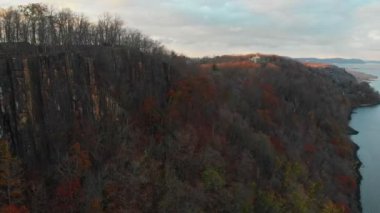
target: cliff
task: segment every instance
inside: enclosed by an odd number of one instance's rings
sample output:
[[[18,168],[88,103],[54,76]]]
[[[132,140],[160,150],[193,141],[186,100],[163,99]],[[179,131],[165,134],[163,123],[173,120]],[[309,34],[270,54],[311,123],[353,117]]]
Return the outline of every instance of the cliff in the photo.
[[[361,210],[358,200],[358,178],[356,148],[347,135],[348,119],[352,108],[365,103],[378,103],[380,97],[367,84],[357,82],[353,76],[337,67],[313,68],[286,58],[270,56],[267,63],[255,64],[246,60],[249,56],[219,58],[197,61],[163,52],[147,52],[126,47],[84,46],[69,48],[42,48],[25,44],[14,44],[0,46],[0,133],[1,143],[8,143],[13,156],[21,160],[22,175],[18,177],[23,184],[17,186],[21,194],[14,204],[37,212],[54,208],[58,211],[111,212],[123,211],[144,212],[193,212],[197,211],[252,212],[317,212],[333,210],[357,212]]]

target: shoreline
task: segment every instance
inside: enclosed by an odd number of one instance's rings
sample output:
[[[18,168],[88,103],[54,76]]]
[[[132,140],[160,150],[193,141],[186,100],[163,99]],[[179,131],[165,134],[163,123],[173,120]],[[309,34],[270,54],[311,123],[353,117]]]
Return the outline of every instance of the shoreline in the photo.
[[[361,183],[363,179],[363,177],[360,171],[360,169],[363,164],[359,157],[358,152],[360,150],[360,146],[351,138],[352,135],[356,135],[361,133],[357,130],[356,130],[350,126],[350,123],[352,119],[352,114],[356,113],[355,110],[360,108],[373,107],[379,105],[380,105],[380,103],[371,103],[369,104],[362,104],[358,106],[352,108],[349,114],[348,125],[348,135],[350,136],[349,140],[354,146],[354,156],[353,156],[355,163],[355,168],[357,176],[356,180],[357,182],[357,188],[356,193],[358,205],[360,212],[364,212],[363,211],[361,199]],[[349,134],[351,133],[356,133],[354,134]]]
[[[354,145],[354,154],[355,168],[357,175],[356,182],[357,180],[357,186],[358,186],[356,190],[356,194],[358,206],[360,212],[363,212],[362,204],[361,199],[361,184],[363,177],[361,173],[360,174],[360,169],[363,164],[359,158],[358,153],[359,149],[360,149],[359,145],[358,145],[350,138],[351,143]]]

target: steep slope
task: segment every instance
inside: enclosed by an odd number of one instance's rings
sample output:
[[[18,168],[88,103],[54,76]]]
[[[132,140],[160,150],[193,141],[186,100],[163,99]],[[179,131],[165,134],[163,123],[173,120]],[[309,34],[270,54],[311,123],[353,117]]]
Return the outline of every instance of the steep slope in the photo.
[[[13,202],[18,206],[25,206],[33,212],[54,208],[58,211],[111,212],[131,211],[136,212],[194,212],[201,211],[224,212],[316,212],[336,210],[350,212],[360,212],[358,197],[358,163],[355,157],[356,147],[347,137],[348,121],[352,108],[362,104],[378,103],[379,97],[366,83],[360,84],[349,74],[338,68],[312,68],[286,58],[271,56],[267,63],[255,64],[247,60],[249,56],[220,61],[209,59],[198,62],[159,51],[149,52],[123,47],[83,47],[68,49],[56,48],[47,50],[27,45],[22,47],[12,46],[1,46],[0,67],[1,143],[9,143],[12,151],[23,163],[25,187],[20,188],[24,198]]]

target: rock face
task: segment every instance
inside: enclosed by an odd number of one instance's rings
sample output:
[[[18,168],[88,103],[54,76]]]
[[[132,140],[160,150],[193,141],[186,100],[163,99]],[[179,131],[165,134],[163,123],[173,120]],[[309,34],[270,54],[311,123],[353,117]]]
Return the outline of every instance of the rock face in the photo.
[[[70,133],[76,120],[84,119],[89,123],[99,122],[105,119],[114,120],[123,119],[127,114],[125,107],[129,107],[148,96],[162,96],[169,87],[169,80],[174,75],[167,64],[158,59],[140,52],[129,52],[115,48],[102,48],[84,47],[80,50],[70,51],[64,51],[57,49],[51,50],[42,54],[38,48],[27,45],[5,45],[1,47],[3,53],[0,57],[0,86],[1,116],[0,137],[11,138],[13,152],[25,159],[29,159],[26,163],[43,165],[51,161],[56,161],[55,156],[63,149],[62,145],[70,141]],[[121,88],[130,90],[127,96]]]

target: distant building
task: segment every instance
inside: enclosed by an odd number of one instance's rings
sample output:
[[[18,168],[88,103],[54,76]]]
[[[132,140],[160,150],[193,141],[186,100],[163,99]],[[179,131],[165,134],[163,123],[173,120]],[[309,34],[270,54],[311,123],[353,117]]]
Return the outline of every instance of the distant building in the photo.
[[[267,62],[267,60],[259,55],[260,54],[257,54],[250,58],[250,62],[251,61],[254,63],[263,63]]]

